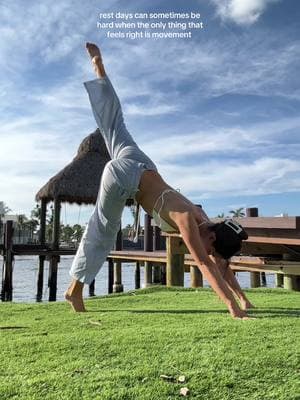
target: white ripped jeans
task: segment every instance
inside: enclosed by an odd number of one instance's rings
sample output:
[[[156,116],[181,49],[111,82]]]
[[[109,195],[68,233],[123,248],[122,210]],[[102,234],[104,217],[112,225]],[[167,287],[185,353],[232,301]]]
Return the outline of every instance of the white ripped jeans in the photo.
[[[122,213],[127,199],[134,197],[137,191],[142,173],[146,170],[157,170],[155,164],[139,148],[127,130],[124,121],[119,99],[108,77],[104,77],[83,83],[88,93],[93,113],[112,160],[106,164],[101,179],[96,205],[84,233],[70,270],[70,275],[75,279],[83,283],[90,284],[102,266],[113,247],[120,227]]]

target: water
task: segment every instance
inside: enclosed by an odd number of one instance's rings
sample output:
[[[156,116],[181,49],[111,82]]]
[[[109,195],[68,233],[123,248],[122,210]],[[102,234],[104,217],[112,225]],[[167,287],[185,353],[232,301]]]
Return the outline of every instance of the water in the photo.
[[[25,256],[20,256],[15,258],[13,276],[13,301],[18,302],[36,302],[35,298],[37,289],[38,267],[39,257]],[[58,267],[57,286],[57,301],[63,300],[63,294],[70,282],[69,270],[74,256],[62,256]],[[124,291],[135,289],[135,279],[134,277],[135,263],[122,263],[122,282],[124,286]],[[108,264],[105,263],[95,279],[95,295],[104,295],[108,293]],[[238,272],[236,276],[242,288],[245,289],[250,287],[250,273],[246,272]],[[43,301],[48,300],[49,292],[47,285],[48,281],[48,262],[45,262],[44,275]],[[274,274],[266,274],[267,287],[275,287],[275,278]],[[190,274],[185,273],[185,287],[190,287]],[[141,287],[143,287],[144,277],[144,268],[141,268]],[[85,284],[84,293],[84,297],[88,297],[88,286]],[[207,283],[204,279],[204,287],[208,287]],[[2,256],[0,259],[1,267],[3,263]]]

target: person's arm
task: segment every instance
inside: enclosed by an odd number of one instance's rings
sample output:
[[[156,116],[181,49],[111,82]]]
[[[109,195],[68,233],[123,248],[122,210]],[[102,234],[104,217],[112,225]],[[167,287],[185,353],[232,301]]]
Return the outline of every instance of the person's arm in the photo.
[[[227,306],[232,317],[239,318],[247,317],[247,315],[244,311],[240,309],[232,293],[229,289],[221,275],[216,265],[209,256],[205,248],[199,232],[198,225],[194,216],[191,212],[178,213],[176,219],[176,223],[186,245],[201,272],[212,288]]]
[[[191,207],[191,210],[193,210],[193,214],[196,219],[196,222],[199,224],[205,221],[210,222],[210,220],[209,218],[201,206],[196,205],[178,191],[177,192],[180,197],[181,195],[182,200]]]
[[[229,261],[224,259],[221,257],[215,254],[213,258],[220,271],[221,275],[222,275],[227,285],[234,295],[237,297],[241,304],[242,309],[247,310],[245,309],[254,308],[253,304],[251,303],[242,289],[231,268],[230,269]]]

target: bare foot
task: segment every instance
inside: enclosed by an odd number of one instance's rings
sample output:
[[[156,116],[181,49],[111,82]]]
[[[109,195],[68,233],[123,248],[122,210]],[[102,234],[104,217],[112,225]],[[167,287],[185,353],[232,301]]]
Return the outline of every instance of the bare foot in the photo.
[[[86,312],[86,311],[82,297],[71,295],[67,292],[65,292],[64,296],[66,301],[70,304],[75,312]]]
[[[97,45],[87,42],[86,44],[86,48],[89,55],[91,59],[96,74],[99,78],[103,78],[106,74],[104,68],[104,66],[102,60],[101,53]]]

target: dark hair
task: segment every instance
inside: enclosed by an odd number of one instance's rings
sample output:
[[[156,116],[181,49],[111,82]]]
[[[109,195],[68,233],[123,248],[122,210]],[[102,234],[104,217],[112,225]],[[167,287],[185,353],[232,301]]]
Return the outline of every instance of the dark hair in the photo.
[[[247,239],[248,235],[241,225],[230,219],[215,224],[210,227],[211,231],[215,232],[216,236],[216,239],[213,245],[217,253],[225,259],[228,259],[241,250],[242,241]]]

